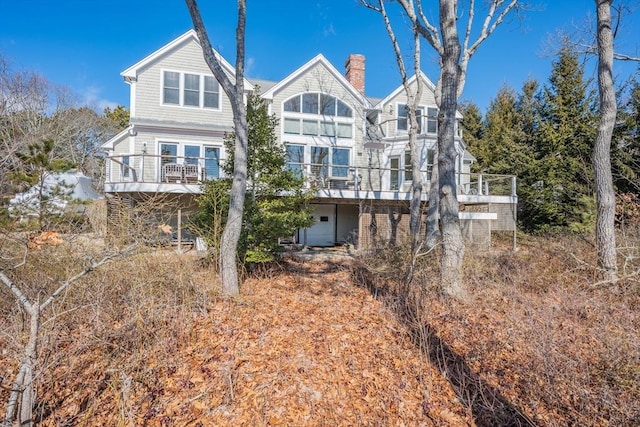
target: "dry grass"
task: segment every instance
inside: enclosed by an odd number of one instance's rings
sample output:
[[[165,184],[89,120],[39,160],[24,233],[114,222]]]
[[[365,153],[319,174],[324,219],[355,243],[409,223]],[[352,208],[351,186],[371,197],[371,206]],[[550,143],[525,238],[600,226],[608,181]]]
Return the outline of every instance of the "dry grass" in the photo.
[[[329,261],[291,261],[246,280],[240,298],[228,300],[217,297],[217,278],[197,257],[162,251],[133,256],[105,266],[72,287],[44,316],[36,413],[40,425],[454,425],[481,425],[599,426],[640,425],[640,288],[633,274],[614,287],[592,286],[598,277],[593,265],[593,246],[578,238],[522,237],[517,253],[512,253],[508,242],[495,241],[493,250],[467,259],[464,267],[469,299],[459,303],[437,295],[437,254],[422,257],[413,287],[397,283],[405,257],[401,247],[370,255],[351,266]],[[76,252],[54,247],[31,252],[21,278],[30,292],[50,291],[52,281],[68,276],[82,264]],[[0,300],[0,378],[5,386],[14,373],[25,327],[23,314],[3,288]],[[628,245],[626,271],[634,272],[633,245]]]
[[[423,260],[414,288],[410,293],[399,284],[394,286],[392,270],[386,271],[384,261],[372,268],[376,273],[364,282],[378,293],[382,292],[387,303],[413,331],[414,339],[435,366],[450,379],[460,399],[472,411],[476,425],[611,426],[640,424],[640,288],[635,275],[631,275],[616,285],[594,287],[598,274],[594,267],[594,247],[584,239],[565,237],[522,237],[519,250],[514,253],[509,250],[509,242],[497,242],[489,252],[468,256],[465,265],[465,280],[469,289],[468,299],[464,303],[437,297],[437,256]],[[368,265],[359,270],[371,271]]]

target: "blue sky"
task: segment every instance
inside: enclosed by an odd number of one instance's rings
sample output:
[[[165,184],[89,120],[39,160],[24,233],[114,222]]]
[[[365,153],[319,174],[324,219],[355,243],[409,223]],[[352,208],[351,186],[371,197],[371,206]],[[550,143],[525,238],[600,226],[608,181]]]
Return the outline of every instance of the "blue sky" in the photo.
[[[82,101],[91,103],[99,108],[121,104],[128,106],[128,87],[123,81],[120,72],[192,27],[185,3],[180,0],[0,0],[0,54],[9,60],[13,70],[27,69],[37,71],[54,83],[71,86]],[[359,53],[366,56],[366,91],[368,96],[383,97],[399,85],[400,81],[394,55],[380,16],[362,7],[357,0],[248,0],[247,33],[247,76],[279,81],[318,53],[322,53],[341,71],[348,54]],[[518,91],[526,78],[533,77],[544,83],[548,78],[553,58],[542,54],[549,39],[560,27],[572,31],[584,24],[586,15],[595,15],[594,0],[537,1],[537,10],[526,13],[522,20],[512,19],[504,24],[480,48],[470,62],[466,87],[461,99],[473,101],[484,110],[502,85],[509,85]],[[227,59],[233,64],[235,53],[236,1],[200,0],[199,5],[213,45]],[[618,50],[637,55],[640,48],[640,9],[626,20],[617,44]],[[436,58],[431,48],[423,42],[423,70],[434,81],[437,77]],[[637,70],[634,64],[616,63],[616,72],[621,79]],[[396,32],[404,35],[408,30],[402,21],[396,21]],[[595,67],[591,64],[586,67],[587,77],[595,77]],[[411,45],[404,43],[407,53]]]

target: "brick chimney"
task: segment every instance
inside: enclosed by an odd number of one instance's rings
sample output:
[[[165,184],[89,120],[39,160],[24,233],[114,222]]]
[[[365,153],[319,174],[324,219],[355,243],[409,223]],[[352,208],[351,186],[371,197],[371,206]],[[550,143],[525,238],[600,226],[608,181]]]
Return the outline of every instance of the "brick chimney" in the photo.
[[[346,78],[363,96],[365,92],[365,59],[364,55],[358,54],[350,54],[345,63]]]

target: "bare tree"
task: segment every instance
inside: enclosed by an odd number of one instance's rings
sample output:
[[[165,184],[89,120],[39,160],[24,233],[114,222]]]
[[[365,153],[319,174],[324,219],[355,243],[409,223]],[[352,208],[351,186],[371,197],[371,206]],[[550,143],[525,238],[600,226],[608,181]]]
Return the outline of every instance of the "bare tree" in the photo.
[[[610,151],[611,141],[617,113],[616,99],[613,78],[613,60],[614,56],[611,11],[612,0],[595,0],[597,12],[598,79],[599,101],[599,123],[594,148],[593,161],[596,195],[597,216],[596,223],[596,239],[598,254],[598,263],[604,272],[605,280],[617,281],[617,256],[614,224],[615,214],[615,195],[612,176]]]
[[[36,363],[38,356],[38,344],[40,340],[41,316],[44,311],[75,282],[115,258],[133,251],[134,245],[122,250],[108,254],[99,260],[90,259],[87,267],[63,281],[59,285],[47,298],[41,301],[42,292],[35,292],[33,296],[29,297],[22,286],[8,276],[5,272],[0,270],[0,282],[11,292],[27,315],[29,320],[28,337],[16,376],[12,383],[3,421],[3,426],[10,427],[17,415],[21,426],[32,426],[34,421],[32,414],[35,398]],[[27,256],[26,252],[23,261],[10,268],[10,270],[15,270],[25,264]],[[56,237],[56,242],[63,242]]]
[[[236,44],[235,86],[224,71],[216,54],[213,50],[195,0],[185,0],[188,8],[203,51],[204,59],[231,102],[234,120],[235,139],[233,180],[230,195],[230,206],[227,221],[221,238],[220,259],[220,270],[222,285],[222,292],[227,295],[237,295],[239,291],[239,284],[237,258],[237,252],[238,244],[241,233],[245,196],[247,185],[247,165],[248,133],[246,111],[246,106],[244,102],[244,68],[245,46],[246,0],[238,0],[238,22],[236,32]]]
[[[420,34],[439,54],[441,68],[436,90],[436,98],[439,102],[437,159],[438,179],[438,192],[433,199],[438,201],[442,241],[441,270],[441,286],[444,293],[459,298],[465,294],[461,279],[461,270],[464,253],[464,244],[461,233],[458,214],[457,187],[455,177],[455,167],[457,154],[454,141],[456,121],[457,101],[464,87],[469,59],[504,20],[511,10],[518,6],[518,0],[492,0],[488,2],[488,9],[475,42],[471,40],[476,5],[474,0],[470,0],[466,16],[466,23],[462,43],[458,32],[457,23],[465,21],[459,17],[457,0],[439,0],[439,27],[434,26],[424,11],[421,0],[397,0],[412,25],[412,32]],[[431,226],[436,223],[432,219]]]
[[[415,78],[415,90],[411,87],[406,67],[401,50],[386,9],[384,0],[378,0],[376,5],[364,0],[360,0],[364,6],[377,12],[381,15],[396,56],[396,60],[401,77],[402,84],[407,98],[408,137],[411,156],[411,167],[414,172],[412,176],[412,196],[410,204],[411,259],[410,266],[406,275],[406,280],[410,281],[412,277],[416,258],[423,245],[421,229],[422,225],[422,208],[423,178],[421,171],[421,157],[417,139],[420,127],[418,120],[417,112],[422,93],[421,63],[420,37],[417,31],[413,31],[413,59]]]

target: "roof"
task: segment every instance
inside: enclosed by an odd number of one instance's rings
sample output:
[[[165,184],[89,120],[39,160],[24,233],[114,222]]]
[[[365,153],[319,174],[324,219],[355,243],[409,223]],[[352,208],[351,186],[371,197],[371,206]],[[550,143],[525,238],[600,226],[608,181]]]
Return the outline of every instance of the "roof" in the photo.
[[[134,81],[137,79],[139,71],[150,64],[180,48],[190,42],[195,42],[199,45],[201,45],[195,30],[191,29],[190,30],[160,48],[120,73],[126,81]],[[235,76],[235,68],[221,55],[213,48],[214,54],[219,61],[223,69],[231,76]],[[251,83],[245,78],[245,89],[252,87]]]
[[[323,65],[331,75],[357,99],[365,106],[369,106],[369,101],[347,80],[345,76],[336,69],[322,54],[318,54],[313,58],[273,86],[268,90],[263,93],[263,98],[272,99],[275,93],[285,87],[297,78],[319,64]]]

